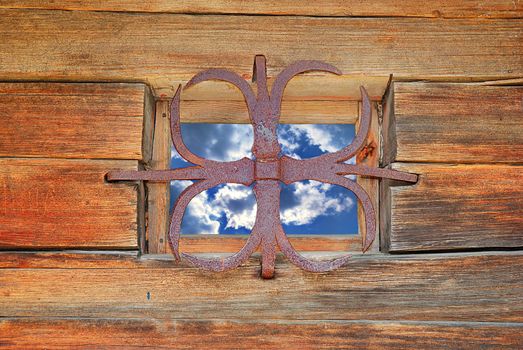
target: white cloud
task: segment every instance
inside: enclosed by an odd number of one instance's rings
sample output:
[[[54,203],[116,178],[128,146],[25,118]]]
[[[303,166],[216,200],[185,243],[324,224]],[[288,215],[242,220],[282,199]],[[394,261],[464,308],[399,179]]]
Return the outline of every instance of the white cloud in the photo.
[[[327,191],[332,187],[331,185],[314,181],[308,182],[299,182],[292,185],[294,195],[296,199],[296,205],[289,208],[284,209],[281,215],[282,223],[289,225],[304,225],[312,223],[318,217],[324,215],[332,215],[349,209],[355,204],[349,196],[341,196],[332,197],[327,195]]]
[[[182,124],[182,133],[184,141],[188,148],[194,153],[202,157],[214,160],[223,161],[232,161],[240,159],[244,157],[251,157],[251,150],[253,142],[253,135],[252,126],[245,124]],[[171,152],[171,156],[179,159],[181,158],[173,148]]]
[[[281,124],[278,130],[278,139],[282,149],[282,152],[287,155],[296,159],[302,159],[296,152],[300,147],[299,139],[300,135],[296,132],[292,130],[292,126],[288,125],[284,125],[282,128]]]
[[[226,228],[244,228],[251,229],[254,224],[256,212],[256,205],[254,195],[251,188],[236,184],[227,184],[219,189],[216,194],[214,199],[211,201],[211,205],[216,206],[226,216],[227,220]]]
[[[318,146],[322,151],[327,152],[333,152],[338,150],[341,148],[340,146],[334,137],[333,133],[328,129],[333,127],[331,126],[325,126],[305,124],[301,125],[296,124],[289,126],[289,131],[297,136],[305,135],[310,144]]]
[[[251,229],[254,225],[256,210],[254,195],[251,188],[237,184],[226,184],[217,190],[214,196],[210,197],[207,192],[203,192],[192,199],[188,206],[185,214],[184,221],[190,228],[190,233],[215,234],[219,233],[220,224],[218,220],[224,216],[226,219],[226,228],[232,228],[236,229],[243,228]],[[173,189],[180,191],[192,182],[188,181],[177,181],[172,184]]]
[[[255,221],[256,209],[255,198],[251,188],[235,184],[227,184],[219,188],[213,196],[205,192],[196,196],[190,203],[184,216],[184,227],[189,227],[188,233],[218,234],[220,230],[220,220],[226,219],[226,228],[240,229],[242,228],[251,229]],[[221,161],[228,161],[240,159],[245,156],[250,157],[253,138],[252,129],[249,125],[203,124],[187,124],[182,127],[187,128],[184,134],[184,139],[190,150],[203,157]],[[308,225],[320,216],[333,215],[351,209],[355,204],[349,196],[343,193],[333,193],[328,191],[334,186],[313,181],[292,184],[289,189],[293,194],[292,200],[282,203],[281,221],[285,225]],[[305,142],[316,146],[325,152],[334,152],[347,145],[347,129],[331,125],[287,125],[279,129],[280,142],[284,153],[298,159],[300,158],[297,153]],[[181,192],[192,181],[172,181],[172,187],[175,193]],[[179,159],[179,155],[174,150],[172,156]],[[353,158],[346,163],[355,163]]]
[[[187,233],[217,234],[219,230],[220,225],[218,221],[219,216],[219,212],[209,206],[209,200],[207,192],[202,192],[193,198],[189,204],[185,212],[183,222],[187,222],[191,228],[191,232]],[[192,181],[172,181],[171,186],[177,193],[181,193],[185,188],[192,184]]]
[[[190,202],[183,221],[190,227],[189,233],[218,234],[220,227],[219,218],[226,217],[226,228],[241,229],[239,228],[253,229],[256,213],[256,205],[254,195],[251,188],[235,184],[226,184],[218,189],[214,196],[210,197],[206,191],[198,195]],[[354,204],[353,200],[348,196],[342,194],[334,195],[327,194],[333,185],[313,181],[293,183],[290,188],[294,196],[294,200],[292,206],[284,208],[281,213],[282,223],[288,225],[304,225],[312,223],[316,218],[326,215],[334,215],[341,212],[350,210]],[[180,191],[188,185],[191,181],[175,181],[172,186]]]

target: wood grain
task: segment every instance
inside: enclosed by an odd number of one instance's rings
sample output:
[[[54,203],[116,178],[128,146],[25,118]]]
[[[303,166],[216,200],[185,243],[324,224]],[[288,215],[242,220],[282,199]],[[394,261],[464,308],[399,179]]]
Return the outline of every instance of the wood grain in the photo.
[[[215,320],[182,320],[141,318],[137,319],[87,319],[5,318],[0,321],[0,344],[6,349],[60,349],[81,348],[107,348],[140,349],[144,347],[182,349],[232,349],[279,349],[405,349],[410,348],[435,349],[516,349],[523,343],[523,324],[421,322],[417,323],[383,321],[379,322],[353,321],[273,321],[269,320],[243,321]]]
[[[146,232],[147,246],[147,252],[154,254],[165,253],[169,251],[167,236],[168,235],[170,200],[170,182],[158,183],[151,182],[146,184],[147,194],[147,203],[148,211]],[[150,166],[151,170],[161,170],[170,168],[171,151],[170,122],[170,102],[167,100],[160,100],[156,102],[156,114],[154,131],[152,160]]]
[[[283,100],[281,109],[280,123],[293,124],[354,124],[358,119],[358,102],[354,101],[292,101]],[[250,123],[248,112],[245,103],[241,101],[183,101],[181,104],[181,122],[192,123],[231,123],[235,124],[246,123]]]
[[[105,184],[104,177],[107,171],[115,169],[133,170],[137,168],[137,162],[125,160],[83,160],[2,158],[0,162],[0,248],[33,249],[63,247],[137,248],[137,198],[134,186],[127,184]]]
[[[217,236],[212,234],[197,234],[195,235],[182,235],[180,241],[180,251],[190,253],[234,253],[239,251],[245,244],[248,236],[244,235],[221,235]],[[345,251],[356,252],[361,250],[362,239],[360,235],[330,235],[326,234],[322,235],[298,235],[294,234],[288,236],[291,243],[297,251],[317,252],[324,251]]]
[[[14,10],[0,10],[0,60],[2,64],[0,79],[18,80],[37,79],[100,81],[147,81],[154,87],[161,85],[171,87],[173,81],[185,81],[202,69],[216,67],[232,69],[239,74],[251,74],[255,54],[267,54],[268,75],[273,76],[294,61],[301,59],[323,60],[335,65],[345,74],[354,73],[375,76],[388,76],[392,74],[401,79],[455,79],[477,80],[509,78],[517,78],[523,76],[523,29],[519,20],[436,19],[408,18],[327,18],[268,16],[208,16],[139,14],[78,11]]]
[[[142,135],[142,156],[141,161],[145,164],[149,164],[151,160],[153,151],[155,112],[156,103],[155,98],[153,92],[149,86],[146,86],[145,90],[144,107],[144,115]]]
[[[389,229],[387,233],[391,251],[443,250],[493,247],[504,248],[523,247],[523,167],[504,165],[460,165],[395,163],[392,168],[419,174],[419,179],[417,185],[384,187],[384,191],[389,191],[390,219]]]
[[[372,167],[378,167],[379,163],[381,147],[379,118],[378,111],[375,103],[372,107],[372,114],[370,130],[366,140],[366,144],[356,156],[356,164]],[[380,217],[379,209],[379,180],[370,178],[361,177],[357,177],[356,181],[358,182],[369,195],[373,207],[375,211],[375,220],[378,221]],[[361,235],[362,242],[365,242],[365,238],[367,234],[365,226],[365,213],[360,202],[358,200],[358,212],[357,216],[359,232]],[[380,238],[379,225],[376,225],[375,239],[370,247],[369,252],[378,252],[380,245]],[[355,125],[359,128],[359,122]],[[361,110],[361,103],[359,107]]]
[[[77,268],[81,269],[96,268],[139,268],[140,266],[137,251],[85,251],[66,250],[62,251],[0,251],[0,268],[16,268],[20,269],[35,268],[50,268],[55,269],[60,268],[64,269],[69,268]]]
[[[391,17],[395,16],[404,17],[438,17],[451,18],[455,17],[490,18],[522,18],[523,6],[519,1],[499,0],[485,2],[474,0],[437,0],[429,2],[422,2],[414,0],[384,0],[368,2],[363,1],[319,0],[313,3],[305,3],[294,0],[264,0],[260,1],[224,0],[207,1],[203,0],[182,0],[178,1],[154,0],[145,2],[136,0],[110,0],[106,1],[92,0],[87,1],[71,0],[65,0],[46,2],[35,0],[0,0],[0,8],[54,9],[65,10],[144,12],[208,14],[248,14],[326,16]]]
[[[319,72],[309,72],[295,76],[289,81],[284,90],[282,109],[290,111],[294,101],[315,101],[328,108],[330,103],[336,106],[336,102],[347,101],[361,101],[360,86],[365,86],[371,100],[380,101],[390,80],[390,74],[380,76],[364,74],[346,74],[340,75],[326,74]],[[238,88],[229,83],[211,80],[202,82],[182,91],[181,96],[182,101],[210,101],[214,103],[218,101],[238,101],[243,102],[244,98]],[[158,77],[152,82],[156,95],[161,98],[172,97],[176,91],[177,87],[187,82],[183,80],[174,80],[168,77]],[[252,68],[245,72],[238,72],[246,81],[254,92],[257,93],[257,85],[252,80]],[[267,83],[270,90],[274,82],[274,76],[268,76]],[[290,106],[285,107],[286,103]]]
[[[142,136],[144,109],[144,84],[74,84],[52,83],[0,83],[0,156],[19,157],[91,158],[142,159]]]
[[[403,83],[394,83],[394,112],[395,124],[394,128],[396,150],[392,151],[395,155],[390,161],[411,162],[478,163],[520,163],[523,159],[523,86],[480,86],[472,84]]]
[[[253,319],[303,320],[421,320],[502,322],[523,322],[523,256],[521,252],[503,253],[390,256],[376,255],[355,256],[347,266],[330,273],[314,274],[303,271],[278,258],[275,279],[267,281],[259,278],[259,257],[255,257],[238,269],[225,273],[206,273],[191,267],[176,266],[170,261],[149,261],[146,268],[75,268],[0,269],[0,315],[16,317],[147,317],[185,319],[189,318],[242,320]]]

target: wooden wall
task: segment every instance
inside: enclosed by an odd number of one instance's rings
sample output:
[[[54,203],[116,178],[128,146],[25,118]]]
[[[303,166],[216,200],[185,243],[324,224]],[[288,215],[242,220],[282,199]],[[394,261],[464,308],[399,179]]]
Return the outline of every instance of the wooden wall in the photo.
[[[92,1],[58,0],[53,2],[0,0],[0,339],[0,347],[18,349],[115,348],[159,348],[276,349],[405,348],[514,349],[523,348],[523,4],[518,1],[351,1],[321,0],[309,3],[294,1]],[[286,89],[281,120],[288,122],[357,122],[360,84],[367,88],[375,105],[377,143],[382,146],[369,162],[419,174],[419,182],[412,186],[383,180],[379,186],[381,251],[356,255],[348,265],[330,274],[304,273],[279,256],[274,280],[260,280],[258,256],[236,270],[221,274],[205,273],[183,264],[175,265],[170,254],[144,254],[146,238],[153,253],[166,251],[157,233],[165,228],[150,221],[151,215],[167,217],[165,185],[107,184],[103,175],[111,169],[162,168],[168,141],[165,137],[168,98],[195,73],[208,67],[228,67],[250,80],[254,55],[266,54],[270,81],[283,68],[297,59],[320,59],[340,67],[343,76],[309,74],[295,78]],[[183,120],[187,122],[246,122],[242,97],[227,84],[205,83],[183,94]],[[317,241],[295,240],[305,250],[325,250],[326,246],[353,250],[358,242],[346,238]],[[208,237],[187,242],[182,249],[210,252]],[[225,252],[234,251],[242,240],[224,240]],[[377,192],[376,181],[365,184]]]

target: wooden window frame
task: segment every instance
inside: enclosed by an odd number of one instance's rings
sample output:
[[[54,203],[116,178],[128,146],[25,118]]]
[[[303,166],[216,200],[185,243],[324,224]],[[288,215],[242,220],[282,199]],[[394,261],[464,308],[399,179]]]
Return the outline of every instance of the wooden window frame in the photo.
[[[373,108],[372,113],[371,130],[367,139],[367,146],[357,155],[357,163],[375,167],[379,165],[382,146],[381,125],[382,99],[390,83],[390,77],[344,76],[311,75],[296,76],[287,86],[282,104],[281,124],[355,124],[357,129],[361,106],[360,86],[365,86],[370,95]],[[207,82],[182,94],[181,113],[181,123],[219,123],[244,124],[249,122],[247,112],[240,95],[235,95],[230,85],[223,83]],[[170,254],[167,236],[170,216],[170,183],[145,183],[140,216],[144,215],[144,226],[140,234],[141,252],[147,254]],[[163,91],[156,91],[157,98],[151,106],[154,110],[146,115],[154,116],[149,123],[151,128],[144,130],[144,148],[150,149],[150,159],[144,161],[144,167],[153,170],[166,169],[170,167],[171,145],[169,120],[170,94]],[[357,215],[359,228],[357,234],[293,234],[288,237],[297,251],[313,254],[320,252],[342,252],[361,253],[361,245],[365,235],[364,214],[361,206],[358,201]],[[249,235],[223,235],[193,234],[183,236],[180,242],[180,252],[209,254],[216,253],[233,253],[239,251]],[[376,238],[367,253],[380,253],[379,204],[379,180],[359,177],[356,181],[370,194],[376,213]],[[313,95],[314,85],[323,80],[320,89],[331,83],[333,87],[317,95]],[[220,109],[224,104],[226,111]]]

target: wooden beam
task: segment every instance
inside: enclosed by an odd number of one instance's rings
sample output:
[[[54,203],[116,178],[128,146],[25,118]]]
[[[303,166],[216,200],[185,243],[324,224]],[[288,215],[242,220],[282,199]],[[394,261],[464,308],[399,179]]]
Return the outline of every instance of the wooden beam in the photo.
[[[234,253],[239,251],[245,245],[248,235],[227,235],[199,234],[193,235],[182,235],[180,241],[180,251],[188,253]],[[288,236],[291,243],[296,250],[306,252],[333,251],[343,252],[344,251],[356,252],[361,251],[361,247],[362,239],[360,235],[353,234],[351,235],[330,235],[326,234],[322,235],[297,235],[293,234]]]
[[[137,248],[137,196],[135,186],[127,184],[105,183],[104,176],[110,170],[120,169],[127,170],[137,169],[137,162],[126,160],[83,160],[2,158],[0,162],[0,247],[12,249],[33,249],[65,247],[130,248]]]
[[[477,80],[523,77],[523,31],[520,20],[435,19],[407,18],[323,18],[271,16],[206,16],[138,14],[79,11],[13,10],[0,10],[0,59],[2,63],[0,79],[17,80],[40,79],[98,81],[147,81],[154,87],[172,87],[174,81],[185,81],[201,70],[212,67],[229,68],[241,75],[251,76],[254,54],[266,54],[268,75],[272,77],[293,62],[300,59],[312,59],[323,60],[335,65],[345,74],[354,73],[375,76],[388,76],[392,74],[401,79],[450,79]],[[359,90],[352,93],[359,98]],[[351,92],[343,91],[348,96]]]
[[[330,103],[335,106],[344,101],[361,101],[360,86],[364,86],[372,100],[380,101],[390,80],[390,74],[379,76],[359,74],[346,74],[340,75],[326,74],[319,72],[310,72],[296,76],[289,81],[284,91],[282,109],[290,112],[297,102],[310,101],[328,107]],[[235,101],[244,102],[244,98],[240,91],[232,84],[219,81],[211,81],[202,82],[182,91],[181,99],[185,101],[208,101],[215,103],[222,101]],[[178,86],[185,84],[186,80],[175,80],[160,77],[154,80],[153,86],[157,95],[162,98],[173,96]],[[258,91],[256,84],[252,82],[252,75],[250,70],[241,74],[254,92]],[[274,76],[269,76],[267,82],[270,90],[274,82]]]
[[[410,186],[392,186],[386,182],[382,188],[382,213],[389,216],[388,230],[384,231],[388,241],[390,251],[447,250],[491,247],[504,248],[523,247],[523,166],[495,165],[461,165],[394,163],[392,168],[419,174],[418,184]]]
[[[139,268],[128,267],[110,268],[81,268],[78,260],[72,268],[44,268],[30,269],[8,268],[0,269],[0,309],[3,317],[147,317],[185,319],[190,318],[213,319],[344,320],[420,320],[506,322],[523,322],[523,256],[521,252],[506,253],[448,254],[393,256],[373,255],[355,256],[347,266],[333,272],[316,274],[305,272],[278,258],[275,278],[269,281],[259,278],[259,257],[255,257],[238,269],[225,273],[206,273],[194,268],[176,265],[171,261],[143,260],[136,263]]]
[[[284,100],[282,103],[280,122],[288,124],[354,124],[358,119],[358,102],[354,101],[310,101],[304,100],[300,101]],[[250,123],[248,112],[244,102],[240,101],[194,101],[190,100],[181,102],[181,122],[190,123],[226,123],[241,124]]]
[[[390,149],[386,162],[432,162],[455,163],[519,163],[523,158],[523,86],[484,86],[472,84],[404,83],[395,82],[393,86],[394,100],[394,116],[392,135],[388,141]]]
[[[142,132],[144,120],[144,95],[147,91],[143,84],[79,84],[47,83],[0,83],[0,156],[19,157],[89,158],[140,159],[145,155],[142,149]]]
[[[462,0],[458,1],[438,0],[427,2],[422,2],[414,0],[383,0],[370,2],[335,0],[320,0],[313,3],[304,3],[293,0],[282,0],[278,1],[266,0],[251,2],[247,2],[240,0],[215,0],[211,2],[203,0],[183,0],[179,1],[155,0],[144,2],[136,0],[121,1],[117,0],[109,0],[105,1],[93,0],[86,1],[68,0],[45,2],[34,0],[3,0],[0,4],[0,8],[47,9],[93,11],[142,12],[173,13],[212,14],[246,14],[269,15],[295,15],[349,17],[353,16],[362,17],[434,17],[453,18],[457,17],[486,18],[523,18],[523,7],[521,3],[507,0],[496,0],[485,2],[479,2],[475,0]]]
[[[523,324],[519,323],[504,324],[473,322],[465,323],[421,322],[417,323],[385,321],[300,321],[284,320],[280,321],[266,320],[241,321],[223,320],[182,320],[141,318],[127,319],[104,318],[98,319],[80,318],[70,319],[30,318],[2,318],[0,322],[0,342],[8,349],[38,349],[83,347],[90,348],[105,348],[140,349],[144,347],[162,348],[221,349],[286,349],[384,349],[404,349],[408,348],[437,349],[447,348],[472,349],[483,349],[518,348],[523,341]]]
[[[169,251],[167,236],[168,234],[170,202],[170,182],[150,182],[146,184],[147,194],[148,210],[146,234],[148,253],[157,254],[165,253]],[[166,100],[160,100],[156,102],[156,111],[152,159],[150,166],[151,170],[162,170],[170,168],[171,152],[172,144],[170,134],[170,115],[169,111],[170,103]]]
[[[81,269],[94,268],[139,268],[138,251],[65,251],[0,251],[0,268],[17,268],[21,269],[26,268],[77,268]]]
[[[356,164],[372,167],[378,167],[379,163],[381,148],[379,117],[378,113],[377,104],[372,105],[372,114],[370,130],[366,140],[366,144],[356,156]],[[358,177],[356,181],[358,182],[369,195],[372,204],[375,211],[376,219],[374,220],[378,221],[380,217],[379,198],[379,180],[370,178]],[[365,213],[360,202],[358,200],[358,212],[357,216],[359,232],[363,243],[367,234],[365,226]],[[379,225],[376,225],[375,237],[376,237],[371,246],[369,252],[378,252],[380,247],[380,238]],[[357,126],[359,129],[359,122]]]

